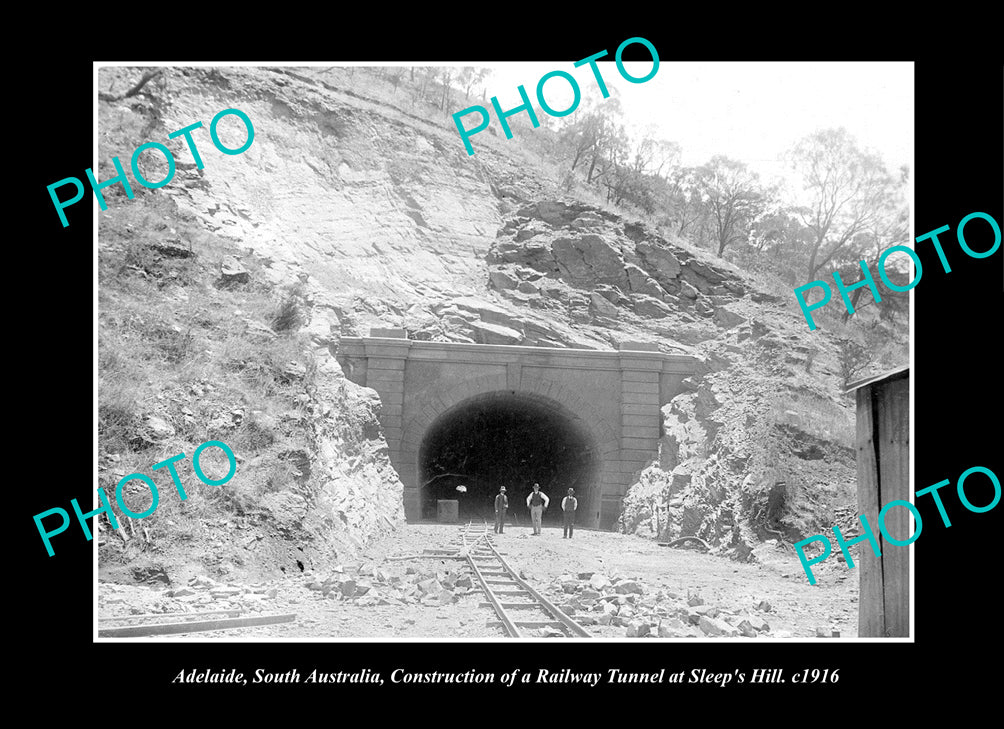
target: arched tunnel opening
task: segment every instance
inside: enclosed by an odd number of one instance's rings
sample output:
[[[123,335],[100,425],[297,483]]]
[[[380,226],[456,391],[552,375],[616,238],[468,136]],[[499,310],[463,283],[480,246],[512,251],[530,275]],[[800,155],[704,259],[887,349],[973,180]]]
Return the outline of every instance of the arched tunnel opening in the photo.
[[[574,488],[578,504],[576,523],[583,526],[592,523],[588,516],[599,509],[598,477],[599,455],[582,421],[555,402],[538,396],[506,390],[477,396],[457,405],[439,417],[428,429],[419,451],[422,519],[436,519],[439,499],[457,500],[460,520],[481,519],[494,523],[494,500],[501,486],[506,486],[509,503],[506,525],[530,526],[530,515],[526,500],[536,481],[551,500],[543,516],[544,524],[562,524],[561,501],[569,488]]]

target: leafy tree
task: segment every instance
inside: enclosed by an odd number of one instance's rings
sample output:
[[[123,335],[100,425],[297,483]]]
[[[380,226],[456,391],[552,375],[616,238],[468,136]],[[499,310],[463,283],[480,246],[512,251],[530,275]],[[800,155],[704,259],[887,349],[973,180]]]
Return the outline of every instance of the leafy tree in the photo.
[[[760,184],[758,176],[743,163],[721,156],[715,156],[709,163],[699,168],[695,174],[695,185],[708,212],[713,243],[717,246],[717,252],[720,257],[727,247],[740,241],[749,239],[753,223],[767,210],[769,195]]]
[[[796,145],[789,155],[790,165],[802,176],[805,189],[809,195],[810,205],[798,209],[802,222],[812,231],[807,268],[808,279],[812,279],[822,267],[842,256],[853,255],[848,250],[861,233],[868,231],[888,213],[890,200],[898,194],[901,183],[888,173],[879,157],[860,148],[852,136],[843,128],[819,131],[808,136]]]
[[[614,95],[591,109],[580,107],[561,130],[560,142],[572,159],[571,169],[573,172],[579,164],[588,162],[589,166],[586,175],[586,184],[592,184],[611,170],[612,164],[616,163],[626,151],[627,140],[621,120],[621,109],[619,101]]]
[[[879,256],[887,248],[909,239],[909,211],[905,201],[890,198],[882,215],[876,217],[867,230],[860,235],[861,249],[865,251],[868,264],[873,272],[876,285],[880,292],[883,308],[879,316],[891,320],[908,309],[908,292],[901,292],[888,288],[877,271]],[[912,278],[904,253],[897,253],[895,257],[886,258],[885,271],[892,282],[901,287],[907,286]],[[858,304],[866,288],[862,287],[851,292],[850,299],[855,312],[869,303]],[[853,281],[861,278],[860,266],[856,261],[851,271],[841,273],[842,281]],[[846,308],[842,317],[845,322],[851,317],[850,312]]]
[[[458,83],[464,88],[465,94],[465,101],[469,101],[472,88],[483,82],[489,73],[489,69],[485,68],[467,67],[462,67],[457,78]]]
[[[707,212],[698,190],[696,168],[677,167],[671,170],[666,179],[667,185],[665,199],[666,218],[671,228],[679,236],[690,235],[699,241],[701,237],[699,233],[705,226]]]

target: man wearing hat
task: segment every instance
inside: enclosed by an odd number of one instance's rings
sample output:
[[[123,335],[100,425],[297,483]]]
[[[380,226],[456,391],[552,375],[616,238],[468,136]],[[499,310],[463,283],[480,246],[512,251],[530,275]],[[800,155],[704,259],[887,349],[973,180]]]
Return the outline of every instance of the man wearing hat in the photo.
[[[495,499],[495,514],[496,518],[494,531],[499,534],[503,533],[504,524],[508,502],[506,494],[506,490],[503,485]]]
[[[533,535],[541,535],[541,523],[543,511],[547,508],[549,501],[547,495],[540,491],[539,483],[533,483],[533,491],[527,496],[527,505],[530,511],[533,528]]]
[[[562,500],[561,504],[564,520],[564,533],[563,538],[572,538],[575,511],[577,507],[577,500],[574,496],[574,489],[569,487],[567,496]]]

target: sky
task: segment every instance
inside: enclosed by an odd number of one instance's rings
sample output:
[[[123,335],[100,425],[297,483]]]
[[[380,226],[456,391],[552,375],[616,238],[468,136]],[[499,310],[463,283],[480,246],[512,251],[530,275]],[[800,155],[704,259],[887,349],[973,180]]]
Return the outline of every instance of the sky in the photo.
[[[618,91],[630,135],[638,139],[646,125],[654,124],[662,138],[681,144],[684,166],[704,164],[716,153],[746,162],[768,182],[779,176],[788,177],[780,156],[800,139],[816,130],[844,126],[861,145],[881,155],[892,173],[905,164],[912,168],[914,111],[913,63],[903,62],[661,62],[653,79],[636,84],[623,80],[613,62],[597,64],[606,83]],[[588,65],[575,69],[572,61],[496,64],[486,86],[487,97],[498,96],[503,110],[520,104],[517,87],[521,82],[533,99],[539,78],[549,71],[562,70],[571,74],[580,86],[583,106],[588,99],[601,105],[604,101]],[[545,97],[552,108],[565,109],[573,100],[568,83],[559,77],[545,83]],[[652,61],[624,63],[627,73],[640,78],[652,71]],[[564,118],[574,121],[575,112]]]

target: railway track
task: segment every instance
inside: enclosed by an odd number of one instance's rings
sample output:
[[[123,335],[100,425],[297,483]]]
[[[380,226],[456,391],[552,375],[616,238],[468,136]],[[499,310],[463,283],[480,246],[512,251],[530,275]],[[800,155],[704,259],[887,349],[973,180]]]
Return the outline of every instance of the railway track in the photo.
[[[574,638],[587,638],[591,636],[586,630],[522,579],[497,550],[487,529],[487,521],[479,528],[471,522],[462,527],[452,545],[457,556],[466,558],[469,566],[485,595],[487,602],[481,603],[481,607],[492,607],[499,620],[488,622],[489,627],[500,627],[509,638],[536,637],[528,632],[549,628],[554,632],[550,635]]]

